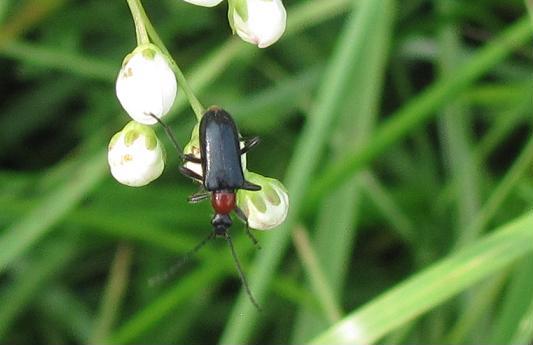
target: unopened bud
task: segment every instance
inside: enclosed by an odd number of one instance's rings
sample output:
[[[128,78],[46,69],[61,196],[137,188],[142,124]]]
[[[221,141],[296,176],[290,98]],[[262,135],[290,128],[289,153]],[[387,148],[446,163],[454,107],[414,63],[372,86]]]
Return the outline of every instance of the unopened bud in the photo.
[[[260,48],[264,48],[273,44],[281,37],[285,30],[286,24],[286,11],[281,0],[235,0],[234,7],[229,9],[230,24],[235,32],[245,41],[256,45]]]
[[[289,199],[287,191],[281,182],[275,179],[266,177],[255,173],[246,171],[245,177],[248,181],[261,186],[263,188],[259,191],[238,190],[237,203],[247,217],[249,226],[254,229],[261,230],[268,230],[279,226],[285,219],[287,215],[289,207]]]
[[[164,168],[164,154],[163,147],[152,129],[148,126],[132,121],[119,132],[114,135],[110,142],[108,149],[108,161],[112,175],[120,183],[130,186],[137,187],[146,185],[160,176]]]
[[[158,122],[149,114],[153,114],[160,119],[167,114],[173,105],[177,91],[177,82],[174,74],[167,59],[155,45],[151,44],[141,46],[137,47],[134,51],[125,58],[116,82],[116,91],[117,97],[123,107],[132,119],[140,123],[152,125]]]
[[[209,7],[213,7],[219,4],[223,0],[183,0],[185,1],[192,4],[200,6]]]

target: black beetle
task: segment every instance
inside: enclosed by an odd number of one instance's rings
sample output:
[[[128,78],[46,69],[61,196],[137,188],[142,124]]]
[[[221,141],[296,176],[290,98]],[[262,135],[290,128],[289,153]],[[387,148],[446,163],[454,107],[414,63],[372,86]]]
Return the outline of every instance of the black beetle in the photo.
[[[203,190],[189,197],[189,201],[195,203],[211,197],[211,201],[215,214],[212,220],[215,236],[226,236],[227,229],[231,226],[232,222],[229,215],[232,211],[247,224],[246,216],[236,204],[236,193],[239,188],[254,191],[261,190],[260,186],[245,180],[241,160],[241,155],[247,152],[259,142],[259,137],[244,141],[244,146],[240,148],[240,140],[236,124],[230,115],[222,109],[214,106],[208,109],[203,116],[200,123],[199,131],[200,157],[189,155],[184,156],[185,161],[201,164],[202,176],[184,166],[179,168],[183,175],[202,182]]]
[[[241,160],[241,156],[259,143],[259,137],[254,137],[248,140],[242,140],[243,144],[241,149],[241,141],[237,127],[230,114],[219,107],[212,106],[204,114],[200,122],[199,133],[200,158],[188,153],[184,155],[169,127],[153,114],[149,114],[162,125],[185,164],[180,167],[180,172],[202,184],[202,190],[189,197],[189,202],[196,203],[210,198],[215,214],[212,219],[213,231],[190,252],[182,259],[187,259],[198,250],[214,236],[224,237],[228,243],[243,285],[251,301],[258,310],[261,310],[250,290],[232,243],[228,229],[233,224],[229,215],[233,210],[238,217],[246,223],[246,232],[257,246],[257,241],[249,231],[247,218],[243,211],[236,205],[236,194],[239,189],[254,191],[262,190],[260,186],[245,180]],[[201,164],[202,174],[198,174],[185,166],[187,162]]]

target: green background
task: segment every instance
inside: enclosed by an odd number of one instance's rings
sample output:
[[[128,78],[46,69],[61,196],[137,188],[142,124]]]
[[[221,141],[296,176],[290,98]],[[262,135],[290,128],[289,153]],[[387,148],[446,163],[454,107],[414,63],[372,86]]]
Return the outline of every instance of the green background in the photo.
[[[533,338],[533,140],[530,117],[533,109],[532,23],[524,1],[380,0],[285,0],[289,21],[283,39],[263,51],[232,36],[226,17],[227,3],[208,9],[177,0],[143,1],[149,17],[203,105],[220,104],[234,116],[244,136],[260,135],[262,144],[248,154],[248,169],[283,181],[289,191],[291,206],[287,222],[272,231],[255,233],[263,249],[256,250],[238,223],[232,227],[233,238],[252,290],[264,310],[257,312],[244,293],[225,241],[212,241],[184,266],[172,272],[176,261],[211,231],[209,203],[189,205],[185,198],[198,187],[177,172],[179,162],[162,130],[157,131],[168,151],[164,175],[146,187],[132,188],[118,184],[107,171],[106,150],[109,139],[129,121],[115,97],[114,82],[124,56],[135,48],[135,32],[126,1],[0,0],[0,343],[19,344],[290,344],[481,344],[528,344]],[[196,119],[181,91],[168,120],[182,146],[187,142]]]

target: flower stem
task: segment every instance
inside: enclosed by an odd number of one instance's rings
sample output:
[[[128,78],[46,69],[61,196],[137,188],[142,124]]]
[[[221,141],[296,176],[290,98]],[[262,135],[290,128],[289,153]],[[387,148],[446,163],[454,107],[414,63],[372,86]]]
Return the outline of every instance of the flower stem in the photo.
[[[183,89],[188,100],[199,122],[205,111],[205,109],[194,93],[181,70],[171,55],[152,24],[139,0],[126,0],[130,3],[135,3],[136,10],[138,10],[139,19],[142,23],[142,27],[153,42],[166,56],[170,62],[171,67],[175,74],[179,85]],[[135,14],[134,19],[135,21]]]
[[[178,83],[181,86],[185,93],[193,110],[198,121],[200,121],[205,111],[205,109],[196,96],[195,96],[184,75],[179,67],[171,57],[171,66],[176,75]]]
[[[136,31],[137,45],[149,44],[150,42],[142,16],[144,12],[142,5],[139,0],[127,0],[128,5],[132,14]]]

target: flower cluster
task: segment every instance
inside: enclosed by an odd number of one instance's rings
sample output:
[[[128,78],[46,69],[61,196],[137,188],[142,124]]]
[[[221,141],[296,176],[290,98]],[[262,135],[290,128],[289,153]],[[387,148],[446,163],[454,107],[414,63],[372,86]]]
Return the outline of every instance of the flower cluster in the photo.
[[[286,24],[286,11],[281,0],[228,0],[228,15],[229,23],[233,31],[245,41],[258,46],[260,48],[265,48],[273,44],[281,37],[285,30]],[[218,5],[223,0],[183,0],[192,4],[207,7],[212,7]]]
[[[119,182],[129,186],[138,187],[146,185],[159,177],[163,173],[165,162],[165,154],[163,146],[150,126],[160,122],[171,110],[177,94],[177,80],[174,70],[183,79],[180,71],[170,57],[161,51],[166,50],[151,43],[147,35],[138,40],[139,44],[124,60],[116,81],[116,95],[122,107],[132,119],[124,128],[112,137],[108,150],[108,161],[112,175]],[[230,22],[235,32],[246,41],[265,47],[275,42],[284,31],[286,16],[281,0],[228,0],[230,5]],[[279,181],[250,172],[246,168],[246,154],[241,155],[242,168],[246,178],[251,182],[261,186],[262,190],[253,192],[240,190],[237,194],[237,205],[247,217],[250,227],[261,230],[271,229],[282,223],[286,217],[289,203],[287,192]],[[198,124],[193,130],[190,142],[183,150],[183,155],[190,155],[200,158]],[[198,175],[202,175],[202,164],[186,161],[184,166]],[[204,6],[215,6],[222,0],[185,0],[191,3]],[[144,24],[136,21],[137,33],[145,31]],[[186,81],[181,86],[187,91]],[[201,111],[195,110],[200,117]]]
[[[114,135],[109,145],[108,152],[108,161],[112,175],[122,184],[138,187],[146,185],[160,176],[164,167],[164,156],[163,147],[152,129],[148,125],[156,124],[157,120],[153,117],[162,118],[167,114],[173,105],[177,91],[177,81],[168,61],[159,48],[152,44],[146,44],[139,46],[125,58],[116,81],[116,95],[123,108],[134,121],[129,122],[122,130]]]

